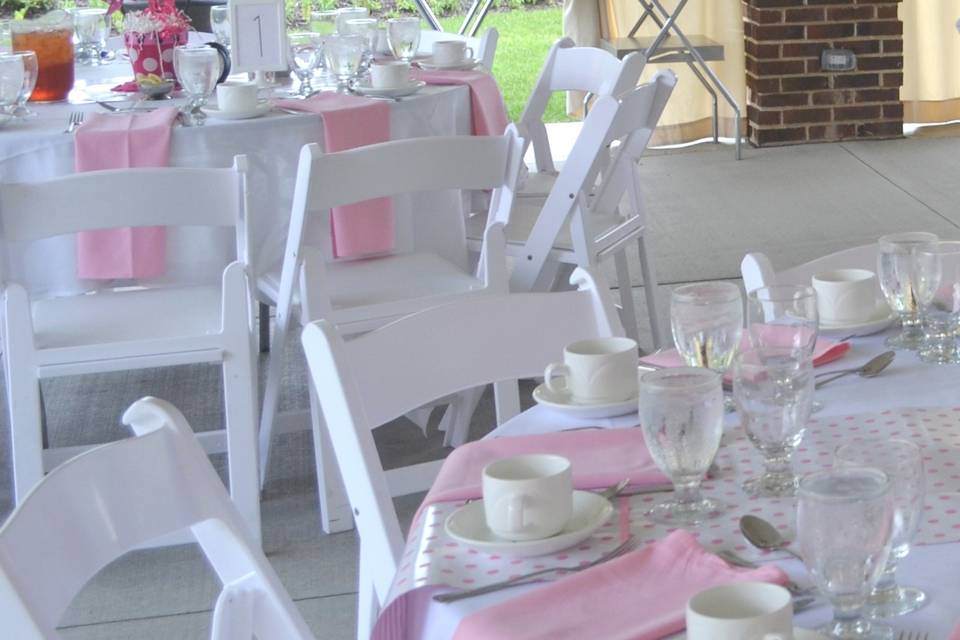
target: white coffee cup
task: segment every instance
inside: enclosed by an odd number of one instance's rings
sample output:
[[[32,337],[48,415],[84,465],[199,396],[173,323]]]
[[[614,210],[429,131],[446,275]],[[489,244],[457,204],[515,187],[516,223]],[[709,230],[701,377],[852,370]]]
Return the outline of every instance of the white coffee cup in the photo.
[[[256,109],[258,101],[258,89],[256,84],[252,82],[234,81],[227,81],[217,85],[217,103],[219,111],[239,113],[248,112]]]
[[[818,311],[821,321],[827,324],[837,324],[861,322],[873,319],[877,314],[879,295],[879,285],[875,272],[863,269],[840,269],[813,275],[812,285],[817,294]]]
[[[444,66],[461,64],[473,59],[474,53],[472,47],[468,47],[463,41],[457,40],[445,40],[434,42],[432,46],[432,62],[437,65]]]
[[[628,400],[637,396],[638,388],[636,372],[639,358],[636,341],[621,337],[610,337],[578,341],[567,346],[564,350],[563,363],[553,363],[547,366],[544,374],[546,389],[557,395],[569,395],[575,402],[588,404],[613,403]]]
[[[560,456],[544,454],[529,454],[502,459],[486,465],[482,473],[482,489],[487,526],[497,536],[510,540],[519,541],[545,538],[559,533],[570,520],[572,513],[572,473],[570,460]]]
[[[718,586],[697,593],[687,602],[686,619],[686,636],[688,640],[772,640],[776,638],[783,640],[793,640],[793,608],[791,594],[782,586],[759,582],[742,582]]]
[[[409,82],[409,77],[410,67],[409,63],[400,61],[386,61],[388,62],[376,63],[370,66],[371,87],[378,89],[388,89],[402,87],[406,86]]]

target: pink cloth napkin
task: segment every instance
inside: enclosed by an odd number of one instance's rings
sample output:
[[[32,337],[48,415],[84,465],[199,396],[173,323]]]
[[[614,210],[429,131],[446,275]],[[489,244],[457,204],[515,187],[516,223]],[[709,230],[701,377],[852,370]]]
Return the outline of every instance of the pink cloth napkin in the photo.
[[[436,479],[415,516],[414,523],[426,507],[433,503],[457,501],[482,497],[482,470],[489,463],[505,457],[531,453],[549,453],[566,457],[572,461],[573,486],[578,489],[593,489],[607,487],[629,477],[631,486],[645,486],[668,483],[669,479],[658,470],[649,453],[640,428],[588,430],[542,434],[485,440],[468,443],[454,450],[446,459]]]
[[[77,131],[75,138],[75,170],[79,172],[122,168],[163,167],[168,165],[172,124],[177,116],[177,108],[162,108],[148,113],[90,114]],[[151,278],[163,275],[166,268],[166,231],[164,227],[137,227],[82,232],[77,234],[77,269],[79,278],[102,279],[129,278]]]
[[[413,77],[429,84],[444,85],[465,84],[470,87],[473,135],[502,135],[509,122],[503,98],[495,79],[489,73],[473,70],[466,71],[446,70],[426,70],[413,68]]]
[[[278,100],[275,105],[288,109],[320,114],[324,125],[324,149],[328,152],[336,152],[390,140],[390,108],[387,102],[355,96],[326,92],[304,100]],[[393,251],[395,239],[393,203],[391,198],[376,198],[333,209],[331,213],[331,232],[334,256],[338,258],[355,258]]]
[[[707,588],[728,582],[759,581],[784,584],[788,578],[778,567],[770,565],[754,570],[746,570],[732,567],[720,558],[706,551],[688,531],[676,530],[663,539],[618,559],[607,562],[468,615],[460,622],[453,640],[555,640],[597,638],[608,640],[655,640],[685,629],[685,605],[691,596]]]
[[[823,339],[818,339],[815,345],[813,357],[813,363],[815,367],[830,363],[840,358],[848,352],[850,348],[849,342],[839,342]],[[671,367],[682,366],[683,362],[676,349],[669,349],[641,358],[641,362],[664,367]],[[740,348],[745,349],[751,348],[749,336],[743,335],[741,339]]]
[[[949,640],[960,640],[960,624],[958,624],[953,630],[950,635],[948,639]]]

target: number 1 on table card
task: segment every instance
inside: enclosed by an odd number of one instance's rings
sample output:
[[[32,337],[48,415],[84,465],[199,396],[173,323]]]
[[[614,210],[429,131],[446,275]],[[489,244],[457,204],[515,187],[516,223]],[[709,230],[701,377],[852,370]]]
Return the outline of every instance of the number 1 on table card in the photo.
[[[230,17],[232,70],[237,71],[259,72],[272,71],[284,71],[288,69],[284,6],[282,0],[229,0],[228,4]]]

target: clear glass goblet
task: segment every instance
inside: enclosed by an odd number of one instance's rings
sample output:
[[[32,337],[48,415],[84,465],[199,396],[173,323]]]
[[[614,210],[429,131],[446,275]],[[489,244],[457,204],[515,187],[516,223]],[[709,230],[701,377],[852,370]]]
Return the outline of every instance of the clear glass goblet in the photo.
[[[205,123],[206,115],[202,109],[215,87],[221,72],[221,57],[216,49],[203,45],[185,45],[174,48],[174,67],[177,79],[189,99],[188,104],[181,108],[181,121],[188,126],[201,126]]]
[[[763,456],[764,470],[762,474],[745,482],[743,488],[748,495],[760,497],[790,497],[795,495],[799,482],[791,467],[791,456],[802,440],[811,411],[814,383],[812,360],[809,354],[790,348],[769,348],[765,350],[749,349],[738,354],[734,361],[734,398],[748,438]]]
[[[24,82],[24,67],[23,58],[16,54],[0,54],[0,111],[4,116],[4,122],[10,118],[18,101]]]
[[[346,34],[344,26],[347,20],[369,18],[369,10],[364,7],[346,7],[338,10],[335,21],[336,25],[336,32],[339,34]]]
[[[339,14],[339,10],[322,10],[311,12],[311,17],[309,25],[311,31],[322,36],[327,36],[334,35],[337,30],[337,18]]]
[[[21,51],[3,55],[19,57],[22,61],[23,67],[22,84],[14,106],[8,111],[14,116],[21,119],[36,117],[36,113],[27,108],[27,103],[31,96],[37,83],[38,73],[38,60],[35,52],[31,51]]]
[[[680,367],[643,373],[639,382],[639,410],[641,426],[647,446],[657,467],[671,478],[674,488],[673,498],[655,506],[647,515],[656,522],[675,525],[694,524],[720,515],[727,507],[723,502],[701,496],[700,487],[702,480],[717,452],[721,440],[724,405],[720,374],[705,368]]]
[[[338,84],[338,90],[345,93],[349,91],[350,82],[356,78],[361,68],[366,41],[364,37],[356,35],[339,35],[329,37],[326,41],[324,48],[325,59],[328,70],[336,77]]]
[[[357,35],[362,37],[365,43],[362,62],[361,63],[360,73],[366,73],[372,63],[378,37],[378,20],[374,18],[347,19],[343,24],[344,30],[341,35]]]
[[[919,349],[923,341],[923,335],[919,301],[915,290],[914,251],[917,247],[940,240],[935,234],[924,232],[907,232],[882,236],[878,242],[878,274],[882,290],[889,306],[900,318],[902,329],[900,333],[887,339],[886,345],[896,349],[915,350]]]
[[[960,364],[960,276],[960,242],[935,242],[918,246],[914,251],[915,285],[917,302],[920,311],[923,340],[919,349],[919,356],[922,361],[939,364]]]
[[[799,551],[816,586],[832,604],[834,619],[819,631],[836,640],[889,640],[894,636],[889,626],[864,619],[862,610],[868,595],[877,583],[889,557],[894,515],[893,503],[888,476],[879,469],[856,467],[817,472],[803,477],[798,491],[797,538]]]
[[[323,43],[320,35],[310,32],[288,33],[288,41],[291,69],[300,82],[298,90],[293,94],[304,99],[316,93],[312,85],[313,74],[320,63],[323,50]]]
[[[215,5],[210,8],[210,18],[211,28],[217,42],[222,45],[228,48],[231,46],[231,27],[229,19],[229,11],[227,5]]]
[[[837,448],[835,455],[835,466],[842,468],[858,466],[877,468],[884,472],[890,481],[894,512],[890,555],[883,572],[867,600],[865,613],[875,618],[884,618],[906,614],[920,608],[927,600],[926,594],[917,587],[900,587],[897,583],[895,574],[898,562],[908,555],[911,543],[917,531],[923,511],[925,492],[925,475],[921,450],[915,443],[900,439],[868,439],[845,444]]]
[[[395,58],[408,62],[414,58],[418,49],[421,35],[420,19],[416,17],[409,17],[405,18],[395,18],[387,21],[387,35],[388,45]]]
[[[109,26],[106,9],[90,8],[74,9],[74,27],[77,40],[76,55],[75,59],[77,64],[94,66],[102,63],[101,55],[106,46],[107,38],[109,34]]]

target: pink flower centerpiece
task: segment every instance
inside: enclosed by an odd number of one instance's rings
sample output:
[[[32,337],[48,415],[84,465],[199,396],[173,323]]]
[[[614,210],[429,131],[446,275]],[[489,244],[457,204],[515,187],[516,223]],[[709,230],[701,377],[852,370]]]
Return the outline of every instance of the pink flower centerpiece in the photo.
[[[137,84],[141,86],[163,85],[176,80],[173,61],[173,53],[174,47],[187,44],[190,19],[175,6],[175,0],[150,0],[146,9],[129,13],[124,17],[124,40],[133,68]],[[123,0],[111,0],[110,12],[115,10]]]

